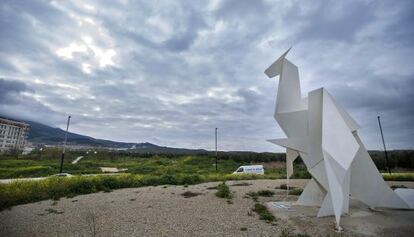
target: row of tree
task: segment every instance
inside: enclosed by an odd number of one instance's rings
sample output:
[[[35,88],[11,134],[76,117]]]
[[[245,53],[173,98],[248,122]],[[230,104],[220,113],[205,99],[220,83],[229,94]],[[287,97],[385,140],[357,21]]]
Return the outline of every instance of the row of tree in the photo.
[[[68,158],[80,156],[92,156],[99,159],[116,159],[120,157],[143,158],[150,158],[156,156],[161,156],[171,158],[176,158],[188,155],[194,155],[215,157],[215,151],[195,150],[190,154],[187,149],[181,153],[176,151],[172,152],[140,152],[136,150],[132,151],[128,150],[121,151],[102,149],[99,150],[78,150],[68,151],[66,157]],[[255,163],[278,162],[285,162],[285,153],[278,153],[264,152],[260,153],[256,152],[232,151],[227,152],[221,151],[218,154],[218,159],[228,160],[229,159],[243,163]],[[414,150],[393,150],[388,152],[389,164],[392,169],[414,169]],[[19,155],[16,153],[0,155],[1,158],[6,159],[14,158],[35,159],[52,159],[58,157],[60,157],[61,149],[53,148],[41,150],[37,149],[30,154],[25,156]],[[380,170],[385,171],[387,168],[387,163],[385,157],[384,152],[380,151],[369,151],[373,161]],[[294,162],[303,163],[301,159],[298,159]]]

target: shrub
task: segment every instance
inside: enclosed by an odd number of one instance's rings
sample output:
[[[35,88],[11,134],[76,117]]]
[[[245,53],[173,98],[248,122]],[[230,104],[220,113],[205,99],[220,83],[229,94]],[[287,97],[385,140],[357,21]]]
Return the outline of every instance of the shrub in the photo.
[[[280,234],[279,237],[311,237],[308,234],[304,233],[295,234],[290,230],[291,229],[286,228],[282,229]]]
[[[286,184],[281,184],[279,187],[279,189],[287,190],[288,188]],[[295,187],[291,186],[289,186],[289,189],[295,189]]]
[[[271,214],[268,210],[267,207],[262,204],[256,203],[253,209],[252,210],[258,214],[259,214],[260,218],[260,219],[264,220],[269,223],[272,222],[277,221],[276,217]]]
[[[302,168],[296,168],[298,169],[294,169],[294,174],[293,172],[292,178],[299,179],[310,179],[311,177],[310,173],[306,170],[308,169]]]
[[[253,199],[253,201],[258,202],[258,197],[259,197],[257,193],[258,192],[249,191],[251,192],[246,193],[246,197],[249,198],[249,197]]]
[[[169,174],[164,174],[166,175],[162,175],[159,179],[159,184],[168,184],[175,185],[180,183],[177,177],[178,176],[176,176]]]
[[[189,191],[187,191],[181,194],[184,198],[188,198],[195,197],[195,196],[202,195],[201,193],[193,192]]]
[[[270,190],[260,190],[257,192],[258,196],[269,197],[273,196],[273,195],[276,193]]]
[[[108,190],[120,188],[120,183],[117,178],[118,177],[105,176],[104,177],[100,177],[100,180],[98,180],[99,185],[99,189],[104,190]]]
[[[270,190],[260,190],[256,192],[252,191],[251,191],[247,193],[246,194],[247,197],[251,197],[256,203],[258,201],[258,197],[260,196],[265,197],[270,197],[274,195],[276,193]]]
[[[298,188],[294,188],[296,189],[289,190],[289,194],[292,195],[301,195],[301,194],[303,191],[303,189]]]
[[[232,195],[229,188],[225,183],[225,182],[222,183],[217,186],[217,192],[215,194],[217,197],[231,199],[232,197]]]
[[[92,193],[96,191],[96,187],[94,182],[93,181],[89,179],[73,178],[70,181],[71,183],[69,187],[69,194],[75,195],[80,194],[85,194]]]
[[[180,179],[181,184],[185,184],[189,185],[201,183],[203,180],[203,178],[199,175],[184,175],[181,179],[181,181]]]

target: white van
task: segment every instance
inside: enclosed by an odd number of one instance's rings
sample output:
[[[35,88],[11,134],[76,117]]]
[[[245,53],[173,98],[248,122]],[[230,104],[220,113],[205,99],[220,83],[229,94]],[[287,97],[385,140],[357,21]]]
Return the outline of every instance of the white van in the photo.
[[[264,175],[264,170],[263,165],[249,165],[247,166],[241,166],[232,174],[260,174]]]

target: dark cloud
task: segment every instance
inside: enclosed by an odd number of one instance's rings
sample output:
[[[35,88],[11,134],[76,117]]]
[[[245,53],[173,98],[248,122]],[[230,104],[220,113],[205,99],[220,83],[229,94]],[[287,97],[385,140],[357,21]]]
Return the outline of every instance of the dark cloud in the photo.
[[[412,64],[414,32],[412,26],[414,4],[410,1],[387,2],[373,1],[322,1],[302,2],[237,0],[201,2],[143,1],[122,2],[106,1],[77,2],[19,1],[1,1],[0,7],[0,49],[0,78],[0,95],[0,114],[29,119],[55,126],[63,125],[68,114],[73,116],[73,131],[101,138],[137,142],[153,142],[163,145],[212,149],[214,145],[214,128],[219,126],[220,150],[281,150],[264,140],[285,136],[272,118],[278,81],[266,79],[263,70],[290,46],[294,46],[288,58],[299,66],[304,97],[311,90],[324,86],[363,126],[359,133],[369,149],[379,149],[378,130],[375,116],[382,115],[387,141],[392,148],[413,148],[414,130],[413,92],[414,71]]]
[[[21,92],[28,91],[28,89],[25,83],[17,81],[10,80],[6,80],[2,78],[0,78],[0,104],[16,104],[18,101],[18,96],[19,98]]]
[[[301,42],[304,40],[312,40],[317,39],[341,41],[346,41],[353,40],[356,34],[374,19],[374,13],[371,9],[375,8],[374,3],[370,3],[362,1],[342,1],[335,4],[326,4],[326,1],[316,1],[312,7],[314,9],[304,13],[304,12],[299,9],[300,5],[296,5],[285,15],[287,24],[294,22],[294,23],[303,25],[299,33],[295,35],[295,42]],[[292,22],[288,19],[293,19]]]

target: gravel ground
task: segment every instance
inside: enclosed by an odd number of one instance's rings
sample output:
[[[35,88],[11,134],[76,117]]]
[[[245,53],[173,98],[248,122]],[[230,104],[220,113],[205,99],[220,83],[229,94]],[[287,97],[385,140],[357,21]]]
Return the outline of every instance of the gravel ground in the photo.
[[[231,204],[224,199],[214,196],[215,190],[207,188],[217,186],[217,182],[188,186],[163,186],[136,188],[116,190],[109,193],[98,193],[78,196],[73,198],[63,198],[58,201],[49,200],[35,203],[17,206],[11,209],[0,212],[0,236],[157,236],[279,236],[282,229],[288,228],[303,231],[302,227],[294,226],[298,223],[282,218],[275,224],[270,224],[263,221],[251,210],[255,203],[252,199],[243,197],[246,192],[267,189],[271,189],[278,192],[275,197],[259,198],[260,203],[285,200],[285,190],[274,190],[286,181],[283,180],[256,180],[252,181],[227,181],[234,196]],[[291,180],[290,185],[297,187],[303,187],[308,180]],[[182,195],[186,190],[200,195],[186,198]],[[414,183],[404,182],[405,186],[414,187]],[[235,184],[248,184],[248,186],[231,186]],[[294,200],[298,197],[290,196],[290,200]]]

